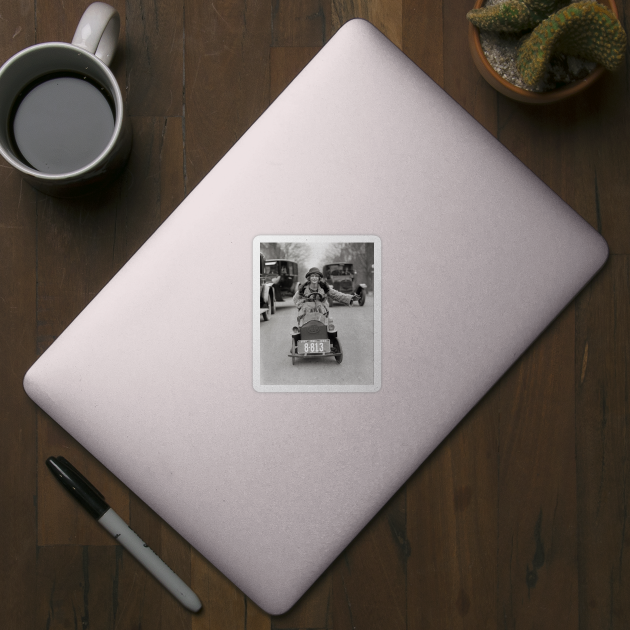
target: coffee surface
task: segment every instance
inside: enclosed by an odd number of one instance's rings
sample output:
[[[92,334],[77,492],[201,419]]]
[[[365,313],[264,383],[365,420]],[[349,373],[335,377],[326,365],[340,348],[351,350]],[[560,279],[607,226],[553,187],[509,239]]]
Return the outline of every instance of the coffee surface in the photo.
[[[80,169],[95,160],[108,145],[114,130],[114,114],[103,89],[79,76],[58,76],[38,82],[26,89],[15,110],[12,128],[14,139],[22,158],[36,170],[52,174],[69,173]]]

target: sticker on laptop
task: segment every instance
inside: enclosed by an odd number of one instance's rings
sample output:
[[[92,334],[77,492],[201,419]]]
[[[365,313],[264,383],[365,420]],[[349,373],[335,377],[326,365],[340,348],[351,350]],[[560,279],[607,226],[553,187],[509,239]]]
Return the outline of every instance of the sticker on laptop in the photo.
[[[253,247],[253,317],[254,321],[253,342],[254,388],[260,392],[374,392],[380,390],[381,378],[381,240],[374,236],[283,236],[256,236]]]

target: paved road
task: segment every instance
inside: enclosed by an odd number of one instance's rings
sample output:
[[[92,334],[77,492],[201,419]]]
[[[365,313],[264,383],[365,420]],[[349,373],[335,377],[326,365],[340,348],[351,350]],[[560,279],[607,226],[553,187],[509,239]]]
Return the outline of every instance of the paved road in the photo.
[[[339,365],[333,357],[300,359],[293,365],[289,354],[291,343],[291,328],[296,324],[297,310],[290,298],[276,304],[276,313],[270,316],[270,321],[260,323],[261,371],[261,385],[370,385],[374,383],[374,320],[373,297],[368,295],[364,307],[356,305],[350,307],[341,305],[332,307],[331,315],[338,330],[338,337],[341,343],[343,352],[343,361]]]

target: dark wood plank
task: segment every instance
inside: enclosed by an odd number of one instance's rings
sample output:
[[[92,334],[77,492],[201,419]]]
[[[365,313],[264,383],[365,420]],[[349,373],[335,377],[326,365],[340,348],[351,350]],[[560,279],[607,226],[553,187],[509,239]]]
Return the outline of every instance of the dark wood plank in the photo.
[[[71,628],[88,628],[98,630],[109,630],[114,627],[114,618],[117,611],[116,547],[83,546],[72,545],[68,546],[43,547],[38,549],[38,572],[36,582],[33,587],[38,596],[34,606],[38,620],[32,628],[45,628],[49,630],[67,630]]]
[[[142,0],[128,3],[126,11],[126,41],[125,58],[127,74],[127,102],[129,114],[133,116],[182,116],[183,102],[183,0]]]
[[[185,21],[185,115],[186,191],[192,190],[269,105],[269,48],[271,41],[271,14],[269,3],[259,0],[242,3],[222,0],[214,3],[197,2],[186,6]]]
[[[511,628],[576,628],[578,623],[577,559],[577,533],[575,525],[577,514],[575,446],[574,323],[574,306],[569,306],[508,373],[500,384],[501,396],[499,434],[497,595],[498,599],[497,624]]]
[[[22,379],[26,371],[37,358],[35,338],[36,274],[36,252],[35,248],[36,220],[35,214],[36,194],[4,160],[0,160],[0,270],[0,441],[3,447],[0,469],[0,541],[0,590],[0,618],[12,621],[16,630],[33,628],[32,590],[36,570],[37,512],[36,506],[37,486],[37,467],[36,408],[27,397],[22,386]]]
[[[48,0],[41,0],[35,4],[36,9],[37,43],[50,42],[71,42],[80,19],[89,3],[69,2],[62,5]],[[124,38],[125,10],[125,3],[117,0],[107,3],[116,8],[121,16],[121,29]]]
[[[403,0],[332,0],[332,30],[333,34],[344,24],[351,19],[360,18],[368,20],[402,50],[402,40],[403,30],[402,26]]]
[[[329,0],[272,0],[272,46],[289,47],[305,47],[322,46],[330,37],[331,19],[331,4]]]
[[[630,206],[630,179],[628,175],[630,159],[626,149],[630,142],[630,118],[628,114],[628,104],[630,100],[630,55],[627,49],[625,62],[615,73],[606,73],[594,88],[584,95],[592,104],[582,126],[588,129],[588,138],[585,143],[594,166],[591,181],[595,196],[595,201],[588,219],[602,234],[607,241],[612,252],[617,253],[630,254],[630,214],[627,210]],[[620,21],[626,32],[630,32],[628,21],[630,14],[630,1],[622,0],[617,5]],[[574,184],[577,184],[577,178],[572,178]]]
[[[590,176],[591,185],[595,199],[590,206],[590,212],[587,218],[602,234],[607,241],[612,252],[622,254],[630,254],[630,214],[627,210],[630,206],[630,180],[628,176],[629,164],[628,152],[624,149],[630,145],[630,119],[627,105],[630,101],[630,63],[626,62],[618,72],[604,75],[590,96],[594,100],[593,112],[583,124],[588,130],[588,138],[584,143],[593,164],[593,170]],[[630,13],[629,2],[620,3],[622,12],[624,5],[626,18]],[[577,186],[577,178],[572,177],[572,183]],[[571,161],[567,166],[575,167]]]
[[[351,630],[355,628],[401,630],[407,627],[406,567],[410,549],[406,531],[406,490],[404,486],[342,553],[332,566],[332,627],[336,630]]]
[[[580,628],[585,629],[630,627],[630,600],[629,596],[630,572],[626,558],[630,550],[630,531],[627,525],[630,479],[628,419],[630,412],[627,392],[630,388],[628,361],[630,354],[630,335],[628,329],[630,318],[630,261],[628,256],[613,255],[597,278],[581,295],[576,304],[576,419],[579,561],[579,606]]]
[[[2,20],[0,20],[0,63],[2,64],[13,55],[26,47],[37,43],[36,21],[33,1],[27,0],[18,0],[10,3],[3,3],[2,8]]]
[[[465,16],[472,3],[468,0],[443,0],[443,69],[444,77],[443,88],[451,96],[491,133],[497,136],[497,94],[481,76],[474,65],[469,51],[467,30],[468,24]]]
[[[442,1],[428,0],[403,0],[403,11],[402,50],[408,56],[439,85],[443,88],[444,82],[443,35],[444,30]]]
[[[408,630],[419,630],[423,628],[470,628],[493,627],[489,620],[496,620],[496,599],[495,588],[497,577],[498,424],[500,387],[495,387],[468,415],[429,458],[407,484],[407,532],[411,553],[407,565]]]
[[[35,328],[36,276],[36,219],[35,214],[36,194],[4,160],[0,158],[0,444],[4,445],[0,469],[0,539],[2,543],[0,550],[0,619],[16,630],[26,630],[36,626],[33,588],[36,578],[37,513],[36,508],[37,481],[36,408],[25,395],[22,386],[23,375],[36,358]],[[33,2],[22,1],[0,5],[0,65],[24,47],[36,43]]]

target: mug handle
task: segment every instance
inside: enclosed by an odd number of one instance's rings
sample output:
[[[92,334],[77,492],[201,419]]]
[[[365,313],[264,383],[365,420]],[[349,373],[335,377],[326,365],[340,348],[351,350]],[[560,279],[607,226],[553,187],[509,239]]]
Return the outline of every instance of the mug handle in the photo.
[[[109,66],[113,58],[116,49],[120,28],[120,16],[116,9],[103,2],[95,2],[87,7],[80,20],[71,43],[93,54]]]

